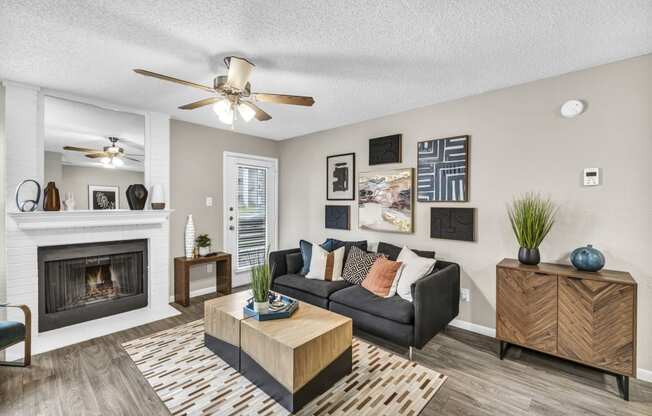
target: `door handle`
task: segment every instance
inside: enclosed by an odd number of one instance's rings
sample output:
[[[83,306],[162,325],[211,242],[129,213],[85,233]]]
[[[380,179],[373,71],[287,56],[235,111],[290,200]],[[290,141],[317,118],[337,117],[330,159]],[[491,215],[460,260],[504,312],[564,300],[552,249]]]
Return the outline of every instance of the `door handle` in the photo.
[[[232,231],[236,228],[232,225],[230,227],[229,225],[229,230]]]

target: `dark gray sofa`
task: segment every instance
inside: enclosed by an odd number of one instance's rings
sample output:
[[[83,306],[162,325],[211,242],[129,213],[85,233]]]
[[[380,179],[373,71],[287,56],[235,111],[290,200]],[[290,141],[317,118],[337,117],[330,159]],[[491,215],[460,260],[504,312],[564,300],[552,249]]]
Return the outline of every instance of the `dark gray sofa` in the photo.
[[[413,303],[396,295],[390,298],[380,298],[358,285],[351,285],[344,281],[331,282],[304,278],[299,272],[303,264],[299,248],[297,248],[270,253],[270,267],[272,271],[272,290],[352,318],[354,327],[403,346],[421,348],[459,314],[460,269],[458,264],[438,260],[433,271],[415,283],[412,287]],[[395,260],[398,253],[393,250],[396,246],[385,245],[385,251],[379,245],[379,251]],[[434,258],[434,253],[414,251],[419,255]]]

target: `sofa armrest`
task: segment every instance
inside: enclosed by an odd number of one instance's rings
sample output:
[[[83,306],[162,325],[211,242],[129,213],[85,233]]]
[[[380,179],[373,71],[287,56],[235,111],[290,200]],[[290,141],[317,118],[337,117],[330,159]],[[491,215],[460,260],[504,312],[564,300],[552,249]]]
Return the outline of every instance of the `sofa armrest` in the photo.
[[[281,276],[287,274],[287,264],[286,257],[288,254],[299,253],[301,249],[296,248],[271,252],[270,251],[269,258],[269,265],[272,275],[271,277],[272,283],[276,277]]]
[[[446,266],[418,280],[413,286],[412,291],[415,311],[414,342],[416,348],[421,348],[435,335],[440,331],[458,315],[459,311],[460,281],[460,266],[454,263],[448,263]]]

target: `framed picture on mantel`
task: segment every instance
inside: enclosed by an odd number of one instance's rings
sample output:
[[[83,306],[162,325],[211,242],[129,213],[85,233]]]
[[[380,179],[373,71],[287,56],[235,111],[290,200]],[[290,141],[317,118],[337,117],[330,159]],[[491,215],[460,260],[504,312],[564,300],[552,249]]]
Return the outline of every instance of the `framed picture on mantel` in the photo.
[[[327,172],[326,176],[327,194],[327,200],[355,200],[355,153],[348,153],[339,155],[327,156]]]

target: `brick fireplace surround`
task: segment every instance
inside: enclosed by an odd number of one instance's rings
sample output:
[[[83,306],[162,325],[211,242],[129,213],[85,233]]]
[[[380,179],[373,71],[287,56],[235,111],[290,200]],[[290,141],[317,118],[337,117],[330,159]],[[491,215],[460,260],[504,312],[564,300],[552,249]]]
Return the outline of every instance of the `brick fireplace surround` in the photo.
[[[4,82],[5,92],[6,180],[6,234],[2,243],[6,251],[5,279],[0,273],[0,299],[6,296],[8,302],[28,305],[32,311],[32,351],[36,354],[179,314],[177,310],[169,306],[170,284],[169,211],[85,211],[17,213],[13,195],[17,185],[24,179],[31,178],[43,183],[43,152],[41,99],[44,94],[60,96],[112,108],[116,107],[77,98],[27,85]],[[38,246],[145,239],[148,243],[147,307],[39,333],[38,316]],[[162,184],[169,202],[169,116],[157,113],[136,111],[144,115],[146,120],[145,149],[145,185]],[[7,352],[7,359],[12,360],[21,357],[20,348],[12,347]],[[18,321],[21,317],[9,312],[6,318]],[[133,109],[122,109],[133,113]]]

